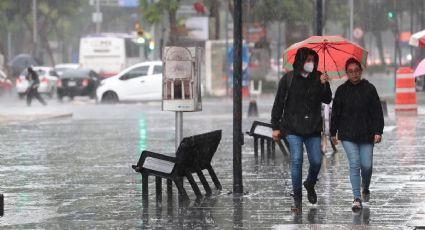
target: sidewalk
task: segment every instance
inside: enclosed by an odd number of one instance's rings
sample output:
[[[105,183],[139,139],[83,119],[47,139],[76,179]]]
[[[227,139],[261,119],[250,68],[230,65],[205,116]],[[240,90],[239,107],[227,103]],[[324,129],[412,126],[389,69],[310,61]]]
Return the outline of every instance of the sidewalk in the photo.
[[[174,150],[174,113],[159,112],[161,106],[113,106],[93,107],[90,112],[101,109],[102,113],[113,112],[114,119],[100,119],[102,116],[85,119],[73,119],[69,122],[49,122],[24,126],[0,126],[0,160],[0,192],[5,194],[5,216],[0,219],[1,229],[119,229],[327,229],[413,229],[418,226],[424,226],[425,206],[425,118],[424,114],[425,104],[420,104],[418,116],[396,116],[390,103],[383,142],[376,146],[374,154],[374,165],[371,188],[371,200],[359,214],[351,211],[352,195],[346,156],[340,145],[337,153],[326,152],[317,186],[318,204],[314,206],[309,205],[303,190],[303,213],[295,217],[290,210],[291,200],[291,181],[289,164],[277,150],[275,160],[254,159],[253,140],[246,136],[242,151],[243,180],[245,195],[240,199],[234,199],[232,192],[233,183],[232,110],[231,100],[205,101],[202,113],[185,113],[185,133],[191,134],[216,129],[223,129],[223,137],[212,164],[223,186],[223,191],[215,191],[211,197],[205,197],[198,202],[194,202],[195,197],[188,183],[184,183],[192,202],[187,206],[178,206],[175,187],[173,200],[169,202],[164,191],[162,203],[156,202],[154,178],[150,178],[149,203],[144,205],[142,197],[141,176],[131,169],[131,165],[137,162],[141,151],[145,149],[160,152],[168,152]],[[269,121],[272,99],[258,99],[260,118],[246,119],[247,103],[244,104],[243,131],[247,131],[253,120]],[[304,179],[307,172],[308,161],[306,157],[303,171]],[[77,110],[75,116],[82,117]]]

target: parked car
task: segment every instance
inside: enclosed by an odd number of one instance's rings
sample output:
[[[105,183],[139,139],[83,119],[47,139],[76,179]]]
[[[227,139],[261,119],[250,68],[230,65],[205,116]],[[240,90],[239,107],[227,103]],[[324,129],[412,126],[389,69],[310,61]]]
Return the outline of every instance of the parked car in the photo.
[[[92,70],[88,69],[69,69],[62,74],[57,82],[57,96],[60,101],[66,96],[70,97],[71,101],[75,96],[89,96],[92,100],[96,95],[96,89],[99,83],[99,77],[97,73]]]
[[[116,103],[122,101],[153,101],[162,99],[162,61],[152,61],[150,62],[145,62],[134,65],[124,70],[115,76],[102,80],[96,92],[97,99],[104,103]]]
[[[12,86],[12,82],[2,70],[0,70],[0,95],[4,95],[12,93],[11,92]]]
[[[68,70],[71,70],[80,68],[80,65],[75,63],[61,63],[63,64],[58,64],[54,67],[59,76],[61,76],[63,73],[64,72]]]
[[[46,94],[50,97],[54,97],[53,96],[56,91],[56,84],[58,80],[58,75],[54,69],[54,68],[50,67],[40,66],[35,66],[32,70],[36,71],[39,77],[40,83],[40,87],[39,85],[38,92],[41,94]],[[27,73],[28,75],[27,69],[24,69],[17,79],[16,80],[16,89],[18,94],[21,99],[25,96],[26,91],[28,87],[28,82],[26,79]]]

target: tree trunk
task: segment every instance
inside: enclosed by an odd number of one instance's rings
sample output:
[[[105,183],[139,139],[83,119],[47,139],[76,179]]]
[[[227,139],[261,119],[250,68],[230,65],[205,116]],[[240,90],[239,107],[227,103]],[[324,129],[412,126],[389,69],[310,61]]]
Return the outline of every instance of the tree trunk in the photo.
[[[177,38],[177,27],[176,12],[175,10],[171,10],[169,11],[169,15],[170,33],[169,38],[171,43],[172,43],[176,42]]]
[[[228,9],[230,13],[230,14],[232,17],[232,19],[234,19],[234,15],[233,17],[234,13],[234,7],[232,3],[233,2],[229,0],[228,3]]]
[[[42,38],[45,50],[46,50],[49,58],[52,64],[53,67],[55,64],[55,59],[54,61],[53,53],[50,46],[48,41],[47,36],[39,36]]]
[[[215,32],[214,39],[218,40],[220,37],[220,19],[219,14],[220,2],[217,0],[211,0],[210,3],[210,17],[215,18]]]

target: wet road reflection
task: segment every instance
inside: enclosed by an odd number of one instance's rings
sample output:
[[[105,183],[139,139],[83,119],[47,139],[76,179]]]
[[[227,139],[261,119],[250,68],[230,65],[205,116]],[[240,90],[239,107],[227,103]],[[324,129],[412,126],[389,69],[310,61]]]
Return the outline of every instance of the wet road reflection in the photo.
[[[0,225],[7,228],[76,229],[114,229],[118,228],[165,229],[307,229],[318,225],[347,229],[352,225],[367,225],[378,228],[398,229],[417,216],[418,208],[423,204],[425,195],[425,157],[422,152],[425,142],[425,119],[420,114],[414,121],[391,119],[385,122],[397,128],[385,132],[383,143],[376,146],[371,189],[371,201],[360,214],[353,214],[351,210],[352,196],[348,173],[348,164],[343,149],[339,145],[338,152],[325,154],[317,188],[318,194],[318,204],[314,206],[308,205],[305,190],[302,215],[293,215],[290,210],[291,200],[291,189],[290,170],[287,158],[276,148],[275,159],[255,159],[252,139],[246,138],[243,148],[243,170],[245,195],[239,199],[234,199],[232,191],[232,136],[231,103],[219,101],[205,104],[203,113],[185,115],[185,136],[219,128],[223,128],[223,138],[212,164],[223,186],[223,191],[213,190],[213,194],[195,202],[195,196],[187,181],[184,185],[191,199],[190,203],[179,203],[175,187],[171,199],[166,193],[166,181],[162,182],[163,193],[160,202],[155,195],[155,179],[149,178],[149,201],[143,202],[141,176],[130,168],[139,158],[141,150],[147,149],[159,152],[174,152],[174,113],[158,112],[160,105],[143,105],[95,106],[75,114],[74,119],[47,121],[30,124],[0,125],[0,191],[5,194],[5,216],[0,219]],[[243,124],[244,130],[248,130],[252,121],[247,119]],[[270,118],[266,113],[259,118],[266,121]],[[302,170],[305,179],[308,164]],[[268,111],[269,107],[260,106],[260,110]],[[270,106],[272,102],[262,102]],[[411,128],[403,130],[404,125]]]

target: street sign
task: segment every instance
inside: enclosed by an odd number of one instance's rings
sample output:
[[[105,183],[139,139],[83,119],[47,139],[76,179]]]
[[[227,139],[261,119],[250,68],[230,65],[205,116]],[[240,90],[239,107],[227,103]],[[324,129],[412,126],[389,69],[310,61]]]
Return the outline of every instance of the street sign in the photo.
[[[103,6],[107,6],[124,7],[138,7],[139,5],[139,0],[90,0],[90,2],[89,2],[91,6],[95,6],[97,1],[99,1],[99,5]]]
[[[362,38],[364,33],[362,29],[360,27],[356,27],[353,31],[353,37],[357,39],[361,39]]]
[[[102,13],[100,12],[96,13],[98,12],[94,12],[92,15],[92,19],[93,23],[101,23],[103,18],[102,15]]]
[[[185,112],[198,111],[202,110],[201,99],[201,92],[200,88],[201,84],[200,71],[201,63],[201,51],[199,47],[166,47],[164,50],[163,71],[164,69],[163,80],[163,100],[162,107],[164,111],[180,111]]]
[[[119,6],[122,7],[138,7],[139,5],[139,0],[119,0]]]

